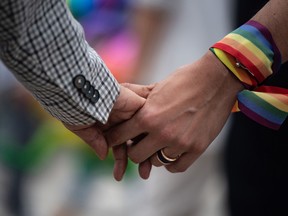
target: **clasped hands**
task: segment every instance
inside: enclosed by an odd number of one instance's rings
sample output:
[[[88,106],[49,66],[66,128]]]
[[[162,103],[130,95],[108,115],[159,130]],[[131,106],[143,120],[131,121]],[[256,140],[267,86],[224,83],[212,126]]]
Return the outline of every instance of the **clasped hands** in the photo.
[[[122,84],[120,94],[117,99],[112,110],[107,124],[103,125],[97,123],[91,126],[74,126],[64,125],[69,129],[84,140],[88,144],[92,147],[100,158],[104,159],[108,152],[108,148],[112,147],[115,160],[114,173],[115,180],[121,180],[124,174],[129,158],[135,163],[139,164],[139,174],[144,180],[149,177],[152,165],[158,167],[163,165],[157,156],[157,152],[161,151],[171,158],[178,158],[174,162],[164,165],[167,170],[173,173],[185,171],[207,148],[220,132],[224,125],[236,100],[236,95],[243,87],[239,81],[229,72],[211,52],[207,52],[204,56],[197,61],[189,65],[181,67],[161,82],[146,86],[131,84]]]

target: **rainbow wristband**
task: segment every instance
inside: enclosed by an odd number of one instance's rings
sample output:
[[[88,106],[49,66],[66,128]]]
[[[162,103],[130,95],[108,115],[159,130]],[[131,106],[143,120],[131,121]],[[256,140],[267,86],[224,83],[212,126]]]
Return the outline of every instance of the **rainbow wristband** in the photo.
[[[244,69],[250,75],[246,76],[241,74],[236,75],[242,82],[251,87],[255,87],[261,84],[266,78],[274,73],[278,70],[281,65],[281,55],[273,39],[271,34],[267,28],[261,24],[255,21],[251,20],[246,23],[226,36],[221,40],[212,46],[211,50],[213,51],[213,48],[217,48],[234,57],[234,61],[237,61],[238,65]],[[247,81],[246,77],[250,77],[250,81]],[[244,77],[242,80],[243,75]]]
[[[240,92],[237,96],[237,101],[232,111],[240,111],[255,121],[263,125],[272,129],[279,129],[282,124],[288,116],[288,90],[283,88],[262,86],[262,82],[274,73],[276,73],[281,65],[281,55],[269,31],[266,27],[255,21],[250,20],[246,23],[226,36],[221,40],[212,46],[210,49],[218,58],[243,84],[247,90]]]

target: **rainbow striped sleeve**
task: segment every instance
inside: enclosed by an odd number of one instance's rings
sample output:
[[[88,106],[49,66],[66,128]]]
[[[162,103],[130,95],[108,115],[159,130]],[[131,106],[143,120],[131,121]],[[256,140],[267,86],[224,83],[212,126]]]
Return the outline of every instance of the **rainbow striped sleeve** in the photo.
[[[210,49],[227,68],[242,82],[246,89],[237,94],[237,101],[232,111],[240,111],[255,121],[265,126],[275,130],[279,129],[288,115],[288,90],[283,88],[267,86],[263,86],[262,84],[265,79],[274,73],[277,72],[281,64],[281,55],[268,29],[256,21],[251,20],[246,23],[226,36],[221,40],[212,46]]]

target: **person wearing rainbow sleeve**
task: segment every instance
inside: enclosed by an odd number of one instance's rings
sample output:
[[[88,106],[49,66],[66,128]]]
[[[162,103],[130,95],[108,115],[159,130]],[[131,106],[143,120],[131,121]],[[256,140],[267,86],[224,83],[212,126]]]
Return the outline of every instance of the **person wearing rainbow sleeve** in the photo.
[[[267,3],[251,20],[219,41],[197,61],[191,64],[181,67],[164,80],[156,84],[148,97],[143,107],[127,122],[110,130],[106,135],[107,140],[110,146],[120,145],[126,141],[138,137],[133,145],[129,145],[127,150],[129,158],[134,162],[139,164],[140,175],[145,177],[149,176],[152,166],[164,166],[170,172],[183,172],[204,152],[219,133],[227,120],[233,107],[237,107],[244,113],[257,122],[273,129],[278,129],[287,116],[288,103],[286,97],[286,89],[261,87],[261,83],[276,72],[280,64],[288,60],[288,28],[286,28],[288,21],[288,2],[284,0],[272,0]],[[259,94],[255,91],[259,88],[263,94]],[[253,96],[246,95],[247,90]],[[233,68],[228,66],[232,63]],[[263,104],[268,105],[263,108]]]
[[[287,116],[288,106],[286,103],[288,90],[279,88],[263,86],[263,81],[278,70],[281,63],[281,55],[269,31],[262,25],[258,22],[251,20],[246,23],[228,35],[220,41],[213,45],[211,50],[219,59],[243,84],[247,90],[244,90],[238,94],[237,98],[238,100],[235,109],[240,110],[252,119],[272,129],[278,129],[286,118]]]
[[[276,130],[271,129],[256,122],[242,112],[236,112],[230,117],[229,125],[230,125],[226,142],[225,142],[223,159],[227,184],[227,209],[230,216],[251,215],[259,215],[263,216],[278,215],[288,215],[288,210],[285,197],[288,191],[287,180],[288,182],[288,175],[286,171],[288,166],[287,153],[288,149],[287,142],[287,137],[288,123],[287,119],[283,122],[280,128]],[[241,26],[245,23],[262,7],[269,1],[267,0],[259,0],[255,1],[243,0],[238,0],[235,5],[235,13],[233,13],[235,20],[235,27]],[[283,89],[288,88],[288,62],[284,62],[278,71],[263,82],[262,85],[267,87],[278,87]],[[258,86],[257,91],[262,88]]]
[[[67,128],[85,141],[101,159],[107,158],[108,148],[103,132],[106,127],[122,121],[128,119],[143,105],[145,99],[119,84],[98,54],[88,43],[85,38],[82,26],[74,18],[68,8],[65,0],[32,0],[25,2],[18,0],[2,0],[0,4],[0,57],[5,65],[15,76],[33,95],[45,110],[64,124]]]

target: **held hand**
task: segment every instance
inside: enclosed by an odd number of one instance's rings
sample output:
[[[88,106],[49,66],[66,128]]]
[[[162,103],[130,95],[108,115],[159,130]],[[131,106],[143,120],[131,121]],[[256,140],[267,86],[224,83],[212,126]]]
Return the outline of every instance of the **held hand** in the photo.
[[[120,93],[114,105],[109,117],[107,124],[103,125],[98,122],[92,125],[68,125],[64,123],[65,127],[67,128],[85,141],[96,153],[100,159],[105,159],[107,155],[108,151],[108,146],[104,136],[103,132],[111,127],[124,121],[131,118],[143,105],[145,103],[145,99],[150,91],[150,86],[143,86],[139,87],[135,93],[124,86],[131,86],[127,84],[123,84],[120,89]],[[127,163],[127,155],[124,160],[123,154],[126,154],[126,150],[124,153],[119,147],[115,148],[121,150],[116,151],[116,158],[115,167],[126,167]],[[119,156],[121,156],[121,160],[119,160]],[[117,176],[120,176],[119,171]]]
[[[237,93],[243,88],[241,83],[224,67],[212,53],[208,52],[201,59],[190,65],[179,68],[179,69],[166,79],[155,86],[149,95],[144,106],[134,115],[132,119],[118,126],[111,128],[107,134],[107,141],[110,146],[115,146],[125,142],[134,138],[141,134],[147,134],[146,137],[136,144],[128,146],[127,152],[132,161],[140,164],[140,176],[149,176],[150,169],[148,159],[154,166],[161,166],[162,164],[157,158],[157,152],[162,149],[165,155],[174,158],[181,154],[179,159],[165,167],[171,172],[183,172],[200,156],[219,133],[223,127],[236,100]]]
[[[119,145],[112,147],[115,162],[114,167],[114,178],[118,181],[120,181],[123,177],[127,167],[128,162],[127,147],[127,145],[125,141],[122,145]],[[146,99],[148,96],[151,90],[153,89],[154,85],[145,86],[133,84],[126,83],[121,85],[135,93],[139,96]],[[123,118],[123,117],[119,119],[119,118],[119,116],[115,115],[117,116],[111,116],[111,120],[109,117],[109,122],[118,122],[118,124],[124,120],[119,120]],[[129,115],[125,117],[125,119],[130,119],[134,114],[133,112],[132,116],[130,113]],[[108,129],[116,124],[111,124],[110,127],[106,125],[105,129],[110,130]],[[145,166],[144,169],[142,170],[145,170]]]

